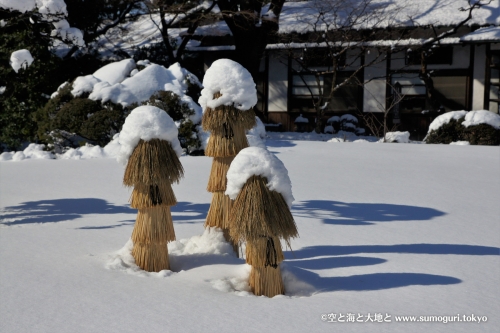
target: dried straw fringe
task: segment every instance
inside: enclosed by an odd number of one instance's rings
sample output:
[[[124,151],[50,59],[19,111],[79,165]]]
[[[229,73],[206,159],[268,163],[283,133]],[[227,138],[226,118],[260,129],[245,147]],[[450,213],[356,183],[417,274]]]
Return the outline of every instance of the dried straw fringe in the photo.
[[[255,112],[251,109],[244,111],[239,110],[232,105],[222,105],[214,109],[207,107],[204,111],[202,119],[202,128],[206,131],[221,133],[224,129],[224,126],[230,125],[232,127],[238,123],[244,130],[248,130],[254,127],[256,123],[255,116]],[[223,95],[217,93],[212,96],[216,99]]]
[[[218,191],[213,193],[212,200],[207,216],[205,224],[205,228],[210,227],[217,227],[223,229],[229,229],[229,214],[230,214],[233,202],[223,191]]]
[[[235,157],[214,157],[208,183],[207,190],[209,192],[225,191],[226,189],[227,181],[226,176],[231,163]]]
[[[246,263],[251,265],[254,267],[271,267],[277,265],[284,260],[284,256],[279,238],[275,237],[269,237],[273,240],[271,243],[268,237],[262,237],[258,239],[253,241],[247,241],[246,246]]]
[[[234,136],[225,138],[226,136],[217,134],[212,132],[209,138],[207,146],[205,150],[205,155],[212,157],[226,157],[235,156],[243,149],[249,146],[247,138],[243,129],[238,126],[233,127]]]
[[[157,206],[153,208],[139,209],[139,210],[132,234],[132,242],[143,244],[144,246],[149,245],[153,246],[158,243],[164,243],[175,240],[175,233],[171,216],[170,207],[166,206]]]
[[[146,271],[153,272],[158,272],[162,270],[170,270],[168,252],[167,242],[160,242],[162,243],[145,244],[139,243],[135,243],[132,250],[132,254],[135,259],[136,264],[142,269]]]
[[[177,204],[177,200],[170,184],[163,182],[160,186],[152,185],[136,184],[129,201],[132,208],[138,209],[154,207],[160,205],[169,206],[173,206]]]
[[[247,181],[238,195],[233,204],[230,216],[229,227],[232,238],[239,241],[245,240],[250,241],[258,240],[262,236],[273,236],[283,238],[289,247],[289,239],[298,237],[298,233],[296,225],[288,206],[280,193],[275,191],[271,191],[266,187],[267,179],[260,176],[251,176]]]
[[[168,141],[153,139],[149,141],[140,140],[129,159],[125,172],[123,183],[127,186],[134,186],[140,184],[165,186],[162,184],[177,182],[183,177],[184,170],[175,152]]]
[[[264,267],[252,267],[249,280],[249,284],[254,294],[258,296],[264,295],[270,298],[280,294],[284,294],[285,290],[281,274],[280,268]]]

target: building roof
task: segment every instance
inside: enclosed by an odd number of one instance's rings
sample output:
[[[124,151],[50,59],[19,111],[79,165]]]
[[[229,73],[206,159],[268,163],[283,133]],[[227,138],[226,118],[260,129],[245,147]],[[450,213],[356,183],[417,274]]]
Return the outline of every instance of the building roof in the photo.
[[[279,33],[305,33],[317,30],[325,30],[326,25],[316,24],[320,12],[324,12],[325,20],[334,27],[344,27],[348,19],[354,17],[362,18],[355,25],[355,29],[366,29],[396,27],[413,27],[433,25],[438,26],[454,26],[466,18],[469,12],[460,9],[468,7],[468,0],[332,0],[312,0],[308,1],[285,2],[279,20]],[[477,25],[481,26],[488,25],[500,25],[500,0],[492,0],[490,4],[486,5],[479,9],[474,10],[472,19],[467,24],[468,26]],[[199,27],[195,34],[205,36],[230,35],[231,33],[225,22],[221,21],[211,25]],[[360,13],[360,4],[369,3],[365,11],[361,14],[349,15],[349,13]],[[268,7],[265,7],[262,12],[264,16]]]
[[[289,1],[285,2],[279,21],[279,33],[306,33],[314,30],[313,23],[316,19],[319,11],[324,11],[328,22],[334,22],[334,16],[338,27],[346,19],[348,10],[366,1],[370,2],[367,19],[363,20],[355,27],[359,29],[365,29],[395,27],[415,27],[433,25],[437,27],[454,26],[467,17],[467,13],[459,9],[468,6],[468,0],[325,0],[312,0],[308,1]],[[159,15],[144,15],[136,21],[125,24],[120,28],[125,28],[128,32],[125,39],[120,29],[115,29],[109,32],[99,43],[102,48],[111,50],[119,47],[127,50],[162,42],[162,37],[158,29],[159,21]],[[485,26],[489,25],[500,26],[500,0],[491,0],[491,3],[473,12],[473,18],[466,24],[470,26]],[[195,39],[201,39],[207,36],[226,36],[232,34],[224,21],[219,21],[213,24],[198,27],[195,33]],[[191,39],[187,49],[200,51],[230,50],[235,48],[231,45],[219,46],[206,45],[200,48],[200,41]],[[185,29],[170,29],[169,32],[173,38],[179,38]],[[326,5],[335,2],[341,3],[334,15]],[[409,39],[405,41],[399,41],[399,45],[412,45],[422,40]],[[374,41],[378,46],[387,45],[396,41]],[[449,44],[471,41],[465,40],[450,40]],[[265,19],[268,7],[264,7],[261,13]],[[280,45],[272,46],[267,48],[280,48]],[[481,38],[478,36],[470,38]],[[213,10],[218,11],[218,7]]]
[[[454,26],[466,18],[468,13],[459,9],[468,7],[468,0],[370,0],[367,9],[362,15],[353,15],[366,18],[357,24],[358,29],[365,29],[395,27],[406,27],[431,25],[440,26]],[[312,1],[290,2],[285,3],[280,18],[280,33],[301,32],[311,32],[319,11],[324,12],[328,22],[340,25],[345,25],[345,21],[353,10],[360,12],[359,6],[367,0],[334,0],[330,1],[320,0],[310,0]],[[490,4],[474,11],[472,19],[466,24],[483,26],[489,24],[500,25],[500,0],[492,0]],[[343,5],[340,9],[331,7],[331,3]]]
[[[461,42],[470,43],[493,42],[500,42],[500,26],[491,26],[487,27],[481,28],[473,32],[463,36],[460,38]]]

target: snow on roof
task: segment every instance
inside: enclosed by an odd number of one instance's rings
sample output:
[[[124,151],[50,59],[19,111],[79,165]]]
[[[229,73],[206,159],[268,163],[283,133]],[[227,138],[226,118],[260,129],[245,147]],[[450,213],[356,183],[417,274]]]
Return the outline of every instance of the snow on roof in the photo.
[[[423,26],[431,24],[438,26],[453,26],[465,18],[467,13],[459,9],[467,6],[467,0],[422,0],[418,1],[408,0],[372,0],[370,6],[381,13],[383,19],[375,23],[369,20],[360,20],[365,23],[358,25],[359,29],[376,27],[381,28],[407,26]],[[125,23],[116,28],[109,31],[99,42],[100,52],[117,48],[132,51],[141,47],[163,42],[159,27],[161,22],[158,14],[140,16],[136,21]],[[316,0],[312,1],[285,2],[279,20],[279,33],[286,33],[294,32],[305,33],[313,30],[312,24],[317,16],[318,10],[317,4],[328,3],[325,1]],[[490,4],[473,12],[473,17],[467,25],[500,25],[500,0],[493,0]],[[222,36],[231,35],[231,31],[224,21],[218,21],[211,24],[199,26],[195,32],[195,36]],[[191,39],[186,48],[193,51],[211,51],[234,50],[234,46],[230,45],[216,46],[199,46],[201,42]],[[426,40],[416,39],[398,40],[397,45],[416,45]],[[186,27],[181,29],[169,29],[170,36],[178,40],[186,30]],[[392,46],[396,41],[374,41],[372,46]],[[278,48],[289,48],[291,45],[275,44],[266,46],[269,49]],[[458,38],[451,38],[441,42],[452,44],[461,42]],[[345,12],[348,6],[338,13],[338,20],[345,19]],[[361,0],[344,0],[341,4],[357,3]],[[261,15],[265,15],[269,10],[268,5],[263,7]],[[318,44],[311,44],[306,47],[318,47]],[[124,36],[122,30],[124,29],[129,32]],[[306,46],[301,44],[296,47]]]
[[[213,109],[222,105],[231,105],[243,111],[251,109],[257,102],[257,94],[255,82],[248,70],[236,62],[228,59],[219,59],[214,62],[206,72],[203,81],[204,88],[198,101],[204,110],[207,106]],[[213,98],[214,94],[220,92],[221,96],[216,99]]]
[[[289,207],[291,207],[293,200],[292,187],[288,172],[283,163],[273,154],[264,148],[256,147],[249,147],[240,151],[233,160],[227,173],[227,188],[225,194],[234,200],[238,195],[248,179],[255,175],[267,178],[267,186],[271,191],[275,191],[282,194]]]
[[[369,12],[373,15],[370,19],[362,20],[356,28],[361,29],[413,26],[423,26],[432,24],[436,26],[451,26],[455,25],[467,17],[468,13],[459,9],[468,7],[468,0],[421,0],[417,1],[411,0],[371,0],[369,6]],[[313,31],[313,24],[317,19],[319,11],[328,12],[328,1],[320,0],[309,0],[311,1],[285,2],[279,20],[279,33],[288,33],[295,32],[304,33]],[[474,11],[472,19],[466,25],[484,25],[491,24],[500,25],[500,0],[493,0],[490,4]],[[343,0],[342,4],[343,8],[325,16],[326,20],[330,23],[335,22],[340,27],[347,18],[347,13],[359,4],[360,0]],[[213,24],[199,27],[195,35],[222,35],[231,34],[225,22],[220,21]],[[265,6],[261,13],[267,13],[269,6]]]
[[[500,42],[500,26],[491,26],[482,28],[481,28],[473,32],[463,36],[459,39],[463,42]]]
[[[374,16],[365,20],[361,20],[357,28],[363,29],[376,27],[380,28],[406,26],[413,26],[433,24],[439,26],[453,26],[467,17],[467,11],[460,11],[460,8],[468,6],[468,0],[394,0],[390,1],[384,0],[374,0],[369,3],[368,12]],[[342,1],[342,9],[330,12],[328,1],[316,0],[298,2],[287,2],[284,6],[280,18],[280,33],[301,32],[308,32],[313,30],[312,24],[317,19],[319,10],[325,12],[326,20],[341,25],[348,17],[347,13],[359,7],[359,0],[350,0]],[[500,24],[500,10],[498,0],[494,0],[488,5],[474,11],[472,20],[467,25],[476,24],[480,25],[491,24]]]
[[[34,60],[29,50],[23,49],[15,51],[11,54],[10,60],[10,64],[13,69],[16,73],[22,68],[25,69],[31,65]]]
[[[152,106],[141,106],[134,109],[126,118],[119,136],[120,151],[116,159],[121,163],[126,164],[133,151],[141,139],[145,141],[149,141],[153,139],[158,139],[168,141],[178,156],[181,156],[182,150],[177,136],[178,130],[172,118],[162,109]]]

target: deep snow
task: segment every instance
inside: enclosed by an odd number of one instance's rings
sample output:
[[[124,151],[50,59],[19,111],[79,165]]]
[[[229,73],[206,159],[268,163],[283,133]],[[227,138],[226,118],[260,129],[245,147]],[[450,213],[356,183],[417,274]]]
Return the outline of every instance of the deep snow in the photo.
[[[271,299],[249,295],[245,282],[249,271],[243,260],[233,257],[218,233],[204,233],[203,224],[212,195],[205,190],[212,160],[207,157],[181,156],[186,178],[173,188],[179,203],[172,210],[178,241],[169,245],[174,272],[151,275],[136,271],[123,257],[123,250],[131,234],[136,213],[127,203],[130,192],[122,186],[123,167],[111,158],[80,160],[32,160],[0,162],[0,319],[1,332],[264,332],[497,332],[499,323],[500,227],[498,222],[500,195],[500,152],[498,147],[406,144],[362,144],[268,139],[265,144],[286,164],[292,182],[295,200],[292,209],[301,237],[292,242],[293,252],[287,251],[283,269],[288,295]],[[458,315],[488,316],[486,323],[396,323],[395,315]],[[321,321],[321,314],[362,314],[391,314],[392,323],[330,323]]]

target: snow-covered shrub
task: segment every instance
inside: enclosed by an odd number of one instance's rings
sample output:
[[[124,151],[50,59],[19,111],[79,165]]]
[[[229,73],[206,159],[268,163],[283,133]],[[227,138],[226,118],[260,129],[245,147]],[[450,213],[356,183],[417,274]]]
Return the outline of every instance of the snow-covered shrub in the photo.
[[[410,138],[410,133],[406,131],[404,132],[397,131],[395,132],[387,132],[385,136],[385,142],[392,143],[410,143],[409,136]]]
[[[121,128],[127,115],[133,109],[139,105],[148,105],[155,106],[167,112],[176,123],[179,128],[179,139],[188,153],[199,150],[201,145],[196,125],[201,121],[201,108],[192,100],[200,95],[200,84],[197,78],[178,64],[173,65],[168,68],[145,61],[138,62],[143,69],[139,71],[134,60],[126,59],[105,65],[92,74],[78,77],[71,83],[62,84],[45,106],[37,115],[39,138],[52,145],[58,153],[64,151],[68,148],[75,148],[87,142],[93,144],[106,145]]]
[[[181,100],[179,96],[170,91],[157,91],[149,100],[142,103],[144,105],[149,105],[157,107],[167,112],[168,115],[175,121],[178,126],[178,137],[182,147],[189,153],[201,149],[202,144],[198,134],[197,124],[193,123],[191,119],[195,115],[195,111],[188,104]]]
[[[495,128],[490,125],[486,124],[480,124],[478,125],[470,126],[464,129],[464,134],[463,136],[465,141],[467,141],[472,145],[496,145],[494,146],[500,145],[500,130]]]
[[[355,133],[356,135],[360,136],[365,134],[366,132],[367,131],[363,128],[358,128],[360,127],[356,128]]]
[[[443,114],[434,119],[434,121],[430,124],[428,132],[426,136],[423,141],[427,143],[434,144],[449,144],[452,142],[460,141],[464,140],[463,135],[463,129],[461,125],[467,113],[466,111],[451,111]]]
[[[458,119],[450,119],[449,122],[444,124],[435,130],[430,130],[424,139],[425,143],[434,144],[450,144],[451,142],[462,141],[464,140],[463,134],[463,128],[461,125],[464,119],[463,117]]]
[[[464,128],[464,139],[473,145],[500,145],[500,115],[484,110],[477,111],[471,111],[467,113],[462,124]]]
[[[37,112],[36,117],[38,128],[38,135],[39,139],[49,144],[52,149],[58,153],[63,152],[69,148],[76,148],[86,143],[104,146],[111,141],[113,137],[120,129],[129,110],[118,104],[114,104],[109,102],[103,104],[98,101],[94,101],[87,98],[88,93],[83,94],[79,97],[73,97],[71,91],[73,88],[73,84],[67,84],[58,90],[57,94],[42,109]]]
[[[358,121],[358,119],[354,116],[350,114],[344,114],[346,115],[342,115],[339,119],[340,126],[339,130],[350,132],[356,132]]]
[[[452,142],[467,141],[473,145],[500,145],[500,115],[484,110],[479,111],[458,111],[448,112],[436,118],[429,127],[428,133],[424,139],[425,143],[444,144],[451,144]]]
[[[334,131],[334,127],[331,125],[326,125],[324,129],[324,133],[327,134],[332,134],[336,131]]]
[[[333,134],[339,131],[340,129],[340,117],[338,116],[332,116],[326,121],[326,125],[324,129],[324,133],[329,134]]]
[[[294,120],[295,126],[295,131],[298,132],[306,132],[308,128],[309,120],[306,118],[301,114]]]

